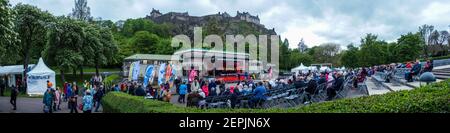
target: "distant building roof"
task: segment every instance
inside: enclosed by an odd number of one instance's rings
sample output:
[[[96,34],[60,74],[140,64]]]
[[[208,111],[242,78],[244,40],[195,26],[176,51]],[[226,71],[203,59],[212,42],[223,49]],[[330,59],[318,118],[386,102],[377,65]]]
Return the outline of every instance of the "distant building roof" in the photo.
[[[150,54],[137,54],[130,56],[124,59],[125,60],[153,60],[168,61],[172,60],[172,55],[166,55]],[[175,58],[177,58],[176,56]]]

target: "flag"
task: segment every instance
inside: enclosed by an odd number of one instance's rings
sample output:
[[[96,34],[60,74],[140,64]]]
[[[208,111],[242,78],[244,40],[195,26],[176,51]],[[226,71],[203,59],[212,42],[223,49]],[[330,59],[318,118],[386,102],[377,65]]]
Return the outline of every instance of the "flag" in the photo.
[[[165,80],[164,79],[164,75],[166,70],[165,67],[166,69],[166,64],[164,63],[162,64],[161,64],[158,73],[159,71],[158,76],[158,85],[159,85],[163,84]]]
[[[132,77],[133,70],[135,63],[134,61],[132,64],[131,62],[129,69],[130,67],[128,75],[128,80],[131,81]]]
[[[144,82],[143,84],[145,88],[149,83],[149,80],[153,80],[152,76],[153,78],[153,65],[148,65],[150,66],[147,66],[144,78]]]
[[[132,76],[132,80],[138,80],[138,76],[140,72],[140,61],[136,61],[134,66]]]
[[[168,64],[166,68],[165,79],[166,82],[170,80],[172,72],[172,68],[170,64]]]

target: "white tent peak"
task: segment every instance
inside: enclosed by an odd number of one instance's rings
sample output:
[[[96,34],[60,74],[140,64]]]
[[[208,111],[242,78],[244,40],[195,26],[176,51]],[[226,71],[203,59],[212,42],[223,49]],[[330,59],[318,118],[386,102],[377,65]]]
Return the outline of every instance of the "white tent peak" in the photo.
[[[27,74],[27,94],[30,95],[43,95],[47,89],[47,81],[49,81],[53,83],[52,89],[56,87],[55,76],[55,72],[48,67],[44,62],[42,58],[40,58],[38,62],[34,68],[29,72]]]
[[[27,73],[41,73],[45,72],[52,73],[56,73],[48,67],[44,62],[42,58],[43,57],[39,58],[39,60],[37,64],[34,68],[35,69],[33,69],[29,72]]]

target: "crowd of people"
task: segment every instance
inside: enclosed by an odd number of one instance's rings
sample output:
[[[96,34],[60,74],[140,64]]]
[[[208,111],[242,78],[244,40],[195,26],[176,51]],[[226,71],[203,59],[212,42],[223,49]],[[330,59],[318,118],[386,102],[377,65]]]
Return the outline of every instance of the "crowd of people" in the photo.
[[[414,63],[413,61],[402,63],[395,63],[379,65],[368,68],[368,72],[369,76],[373,75],[377,72],[381,72],[386,74],[385,79],[386,82],[390,82],[390,81],[393,77],[395,72],[398,70],[403,69],[407,69],[404,73],[404,79],[408,82],[413,82],[414,80],[413,76],[418,76],[425,72],[432,72],[433,68],[433,62],[429,60],[426,61],[423,66],[419,60],[416,60]]]
[[[44,92],[43,103],[44,104],[43,111],[46,113],[52,113],[61,110],[60,106],[62,103],[67,102],[67,106],[71,113],[78,113],[78,110],[80,110],[84,113],[90,113],[93,111],[98,112],[98,110],[101,105],[101,100],[104,95],[105,91],[102,81],[100,76],[94,75],[89,82],[85,80],[81,88],[76,82],[71,83],[65,82],[62,88],[58,86],[52,89],[53,83],[47,80],[47,89],[45,93]],[[78,104],[78,98],[81,97],[81,102],[82,103]]]

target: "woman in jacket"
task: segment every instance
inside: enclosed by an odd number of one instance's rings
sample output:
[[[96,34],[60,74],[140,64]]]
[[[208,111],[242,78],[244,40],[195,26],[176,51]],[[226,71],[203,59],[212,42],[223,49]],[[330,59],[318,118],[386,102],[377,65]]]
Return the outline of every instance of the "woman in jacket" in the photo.
[[[83,98],[82,100],[83,100],[82,106],[83,108],[83,113],[90,113],[92,112],[93,104],[93,98],[90,92],[90,90],[88,90],[87,89],[86,94]]]

